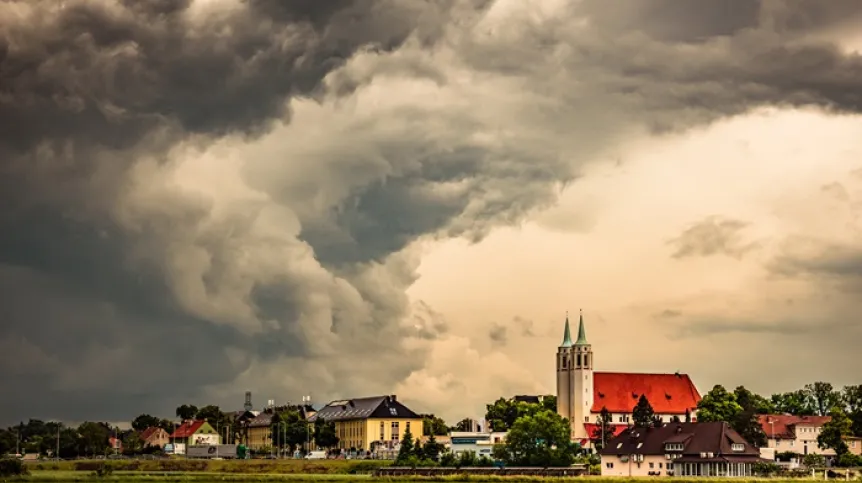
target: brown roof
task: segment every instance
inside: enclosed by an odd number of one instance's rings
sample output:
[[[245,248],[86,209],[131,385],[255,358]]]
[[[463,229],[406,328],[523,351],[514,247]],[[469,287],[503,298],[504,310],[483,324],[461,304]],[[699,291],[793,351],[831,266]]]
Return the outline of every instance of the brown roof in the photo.
[[[679,453],[684,457],[700,459],[702,453],[712,453],[712,458],[759,458],[759,450],[747,442],[725,422],[706,422],[704,423],[669,423],[659,428],[629,428],[608,442],[606,449],[602,450],[602,455],[662,455],[670,453]],[[664,446],[668,443],[683,443],[683,451],[670,451]],[[743,451],[733,451],[732,444],[744,444]]]
[[[758,416],[762,428],[767,437],[771,439],[795,439],[795,426],[813,426],[817,427],[822,426],[832,419],[828,416],[813,416],[775,415],[766,414]]]
[[[153,436],[158,434],[159,430],[163,430],[162,428],[153,426],[146,429],[141,433],[140,438],[143,441],[147,441]]]

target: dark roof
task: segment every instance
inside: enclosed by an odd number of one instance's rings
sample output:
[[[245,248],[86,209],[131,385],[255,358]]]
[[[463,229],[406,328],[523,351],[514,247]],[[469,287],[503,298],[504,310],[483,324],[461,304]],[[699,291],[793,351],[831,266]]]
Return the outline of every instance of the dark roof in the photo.
[[[540,404],[543,398],[542,396],[524,395],[517,395],[513,397],[513,401],[535,404]]]
[[[249,420],[248,421],[248,427],[269,427],[272,423],[273,414],[269,412],[264,412]]]
[[[154,427],[149,427],[144,430],[140,435],[140,439],[143,441],[147,441],[149,439],[153,436],[159,434],[160,431],[164,431],[162,428],[153,426]]]
[[[659,414],[673,414],[684,415],[687,410],[694,411],[701,397],[688,375],[682,374],[658,374],[636,373],[594,372],[594,392],[592,412],[599,413],[604,408],[613,413],[631,413],[641,395],[646,396],[655,412]]]
[[[671,453],[683,454],[681,458],[687,457],[700,459],[701,453],[713,453],[713,458],[730,457],[759,458],[759,450],[750,444],[725,422],[703,422],[701,423],[669,423],[659,428],[628,428],[619,435],[607,442],[607,447],[602,451],[602,455],[631,455],[635,454],[652,455],[661,455]],[[683,443],[683,451],[668,451],[665,447],[665,443]],[[733,451],[732,444],[744,444],[743,451]]]
[[[422,417],[399,402],[394,395],[337,400],[331,402],[307,419],[312,422],[320,418],[326,421],[333,421],[378,418],[391,419],[395,418],[402,419],[422,419]]]

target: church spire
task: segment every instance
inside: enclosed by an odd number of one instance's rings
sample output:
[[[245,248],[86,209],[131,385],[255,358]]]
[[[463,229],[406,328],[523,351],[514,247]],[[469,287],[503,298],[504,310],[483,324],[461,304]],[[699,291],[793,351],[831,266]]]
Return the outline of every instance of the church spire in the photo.
[[[566,314],[564,333],[563,341],[560,347],[570,347],[574,344],[572,344],[570,327],[568,315],[568,311]]]
[[[584,323],[582,310],[581,308],[579,322],[578,337],[575,345],[589,345],[586,339]],[[567,321],[567,335],[568,333],[568,319]]]

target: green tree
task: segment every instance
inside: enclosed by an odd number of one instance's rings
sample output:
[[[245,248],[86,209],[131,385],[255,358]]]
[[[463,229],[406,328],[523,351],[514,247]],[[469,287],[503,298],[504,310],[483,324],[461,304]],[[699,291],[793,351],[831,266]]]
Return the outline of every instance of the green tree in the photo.
[[[684,416],[684,422],[687,423],[691,423],[692,421],[692,415],[690,409],[686,409]]]
[[[0,456],[14,453],[16,448],[17,436],[14,431],[10,430],[4,430],[0,429]]]
[[[423,414],[423,435],[428,436],[435,435],[437,436],[448,435],[448,427],[443,419],[438,417],[433,414]]]
[[[500,398],[493,403],[486,405],[486,413],[485,418],[493,431],[506,431],[511,428],[515,421],[522,417],[535,414],[542,410],[542,405],[512,400],[504,398]]]
[[[557,397],[554,395],[545,395],[542,400],[541,405],[543,409],[555,412],[557,411]]]
[[[571,440],[571,429],[568,420],[561,417],[555,412],[543,410],[534,414],[521,417],[516,420],[509,431],[504,444],[498,454],[508,465],[550,467],[569,466],[573,463],[577,447]]]
[[[419,459],[424,459],[424,453],[423,446],[419,437],[414,439],[414,445],[412,453],[415,458]]]
[[[824,416],[828,414],[832,408],[842,405],[842,400],[841,393],[835,390],[830,382],[816,382],[815,383],[806,385],[804,389],[817,415]]]
[[[136,455],[141,453],[144,447],[144,443],[140,436],[140,432],[132,430],[125,433],[122,438],[123,453],[129,455]]]
[[[614,429],[612,424],[612,416],[605,406],[602,409],[597,420],[597,426],[594,430],[591,439],[595,441],[595,445],[600,452],[604,448],[604,444],[612,438],[614,434]]]
[[[758,394],[752,392],[743,386],[738,386],[734,391],[734,395],[738,404],[745,410],[750,410],[757,414],[771,414],[775,413],[775,408],[772,401]]]
[[[461,420],[452,428],[455,431],[467,431],[470,427],[472,422],[470,418],[466,418]]]
[[[730,424],[746,441],[759,448],[767,446],[767,437],[762,428],[758,415],[753,408],[741,410],[733,419]]]
[[[697,417],[699,422],[709,422],[722,421],[732,423],[737,415],[742,411],[742,407],[737,403],[734,394],[729,392],[722,385],[716,385],[702,398],[697,407],[698,409]]]
[[[424,458],[433,461],[437,461],[441,452],[442,452],[444,448],[442,444],[438,443],[434,434],[432,433],[427,441],[423,447],[422,451]]]
[[[176,408],[176,416],[182,420],[187,420],[196,419],[198,412],[198,408],[193,405],[184,404]]]
[[[790,392],[772,395],[771,400],[775,413],[783,413],[799,416],[815,415],[815,411],[808,393],[804,389]]]
[[[862,385],[853,385],[844,387],[842,394],[842,398],[847,410],[847,414],[851,421],[852,434],[857,437],[862,437]]]
[[[160,424],[160,419],[155,417],[148,414],[141,414],[134,419],[131,423],[132,428],[136,431],[143,431],[150,427],[157,426]]]
[[[828,448],[834,450],[839,457],[849,451],[846,443],[844,437],[851,435],[852,427],[852,422],[841,407],[836,406],[828,413],[831,419],[823,425],[822,429],[817,438],[818,445],[822,448]]]
[[[395,462],[396,465],[403,465],[407,463],[411,458],[414,454],[414,448],[413,437],[410,431],[408,429],[404,435],[403,439],[401,440],[400,445],[399,452]]]
[[[288,446],[291,452],[295,451],[299,447],[306,443],[310,432],[307,423],[298,410],[291,409],[282,413],[281,418],[285,425],[285,442]]]
[[[196,418],[206,420],[212,427],[218,431],[221,437],[223,437],[225,433],[225,428],[230,426],[231,422],[229,416],[220,410],[219,406],[212,405],[208,405],[199,409],[196,414]]]
[[[633,425],[636,427],[646,428],[654,424],[655,413],[647,397],[642,394],[634,408],[632,414]]]
[[[92,456],[102,454],[109,443],[109,439],[111,435],[111,431],[107,425],[94,422],[84,422],[78,427],[79,441],[79,454]]]
[[[314,422],[313,435],[314,443],[319,447],[329,449],[337,446],[339,439],[336,432],[334,423],[325,421],[323,418],[317,418]]]
[[[173,432],[176,428],[176,426],[174,422],[167,419],[161,419],[157,425],[159,427],[166,431],[168,434],[172,434]]]

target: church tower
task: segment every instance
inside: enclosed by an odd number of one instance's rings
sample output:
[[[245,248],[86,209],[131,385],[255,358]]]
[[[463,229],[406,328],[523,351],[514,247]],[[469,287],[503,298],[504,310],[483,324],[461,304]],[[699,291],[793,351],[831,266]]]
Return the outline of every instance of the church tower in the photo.
[[[557,388],[557,413],[562,417],[571,420],[571,416],[573,411],[572,403],[573,361],[573,345],[571,337],[569,321],[567,313],[565,321],[563,340],[558,349],[556,360]]]
[[[584,423],[595,424],[591,412],[594,398],[593,361],[593,354],[592,349],[586,338],[583,316],[582,311],[579,320],[578,336],[571,350],[573,367],[571,371],[570,394],[571,415],[570,420],[572,427],[572,438],[577,439],[587,439],[591,436],[587,433]]]

